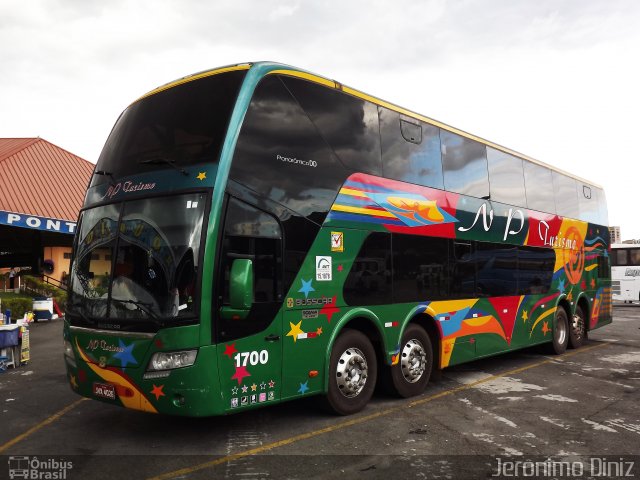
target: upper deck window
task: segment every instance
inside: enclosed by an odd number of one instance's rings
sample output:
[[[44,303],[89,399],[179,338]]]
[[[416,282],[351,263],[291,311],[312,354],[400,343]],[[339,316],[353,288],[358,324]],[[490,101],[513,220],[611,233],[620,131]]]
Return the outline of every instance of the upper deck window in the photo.
[[[184,166],[206,162],[218,162],[230,118],[245,72],[235,71],[210,76],[179,85],[143,98],[127,108],[118,120],[107,141],[97,162],[96,170],[107,172],[112,175],[93,175],[92,186],[137,173],[142,173],[154,170],[172,168],[169,164]]]
[[[575,179],[554,171],[553,174],[553,187],[555,195],[555,199],[557,214],[566,217],[577,219],[579,216],[577,185]]]
[[[399,113],[380,106],[379,110],[380,120],[380,130],[384,176],[390,178],[416,184],[440,189],[444,188],[441,159],[440,138],[440,130],[435,126],[412,119],[403,119]]]
[[[526,189],[527,205],[529,209],[536,210],[548,213],[556,213],[555,201],[552,183],[552,174],[550,169],[537,164],[525,161],[524,166],[525,183]]]
[[[343,166],[299,102],[286,87],[279,76],[269,75],[259,82],[246,114],[238,140],[230,173],[231,179],[303,216],[322,223],[340,187],[349,173]],[[351,133],[346,129],[345,134]]]
[[[498,150],[488,147],[487,154],[491,195],[492,200],[518,206],[526,206],[526,200],[523,167],[523,161],[519,158]]]
[[[442,157],[445,189],[454,192],[481,198],[489,198],[489,186],[486,151],[485,145],[475,141],[442,129],[441,134]]]
[[[336,90],[311,82],[292,77],[282,76],[282,80],[300,104],[316,128],[346,168],[354,171],[376,175],[381,175],[380,142],[377,107],[372,103]]]

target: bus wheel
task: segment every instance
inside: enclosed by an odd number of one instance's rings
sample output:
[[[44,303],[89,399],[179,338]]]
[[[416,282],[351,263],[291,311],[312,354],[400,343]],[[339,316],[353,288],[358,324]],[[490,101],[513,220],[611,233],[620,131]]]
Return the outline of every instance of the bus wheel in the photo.
[[[356,330],[345,329],[336,340],[331,353],[329,385],[326,400],[330,409],[341,415],[350,415],[363,409],[371,398],[375,387],[377,376],[377,362],[374,349],[369,339],[362,333]]]
[[[425,390],[431,374],[433,363],[433,351],[431,342],[429,336],[423,328],[415,324],[410,324],[404,332],[400,348],[398,364],[391,367],[391,378],[394,389],[401,397],[409,397],[421,394]]]
[[[565,310],[560,306],[558,306],[556,311],[553,332],[553,340],[550,349],[552,354],[561,354],[565,352],[567,348],[569,338],[568,329],[568,319]]]
[[[576,310],[571,322],[571,327],[569,330],[569,348],[579,348],[584,343],[586,329],[585,318],[584,312],[580,306],[576,306]]]

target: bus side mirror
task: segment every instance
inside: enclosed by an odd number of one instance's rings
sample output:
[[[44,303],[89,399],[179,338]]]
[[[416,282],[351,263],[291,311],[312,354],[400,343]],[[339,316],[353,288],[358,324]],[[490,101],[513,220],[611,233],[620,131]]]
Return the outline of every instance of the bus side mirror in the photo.
[[[234,259],[231,269],[229,283],[229,291],[230,305],[222,307],[221,314],[224,319],[235,320],[240,320],[246,318],[252,306],[254,299],[254,276],[252,260],[248,259]]]

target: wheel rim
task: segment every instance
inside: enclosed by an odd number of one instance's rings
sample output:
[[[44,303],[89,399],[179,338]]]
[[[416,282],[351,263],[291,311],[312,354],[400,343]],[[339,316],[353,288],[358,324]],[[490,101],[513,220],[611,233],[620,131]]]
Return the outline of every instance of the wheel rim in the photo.
[[[425,350],[422,344],[417,339],[412,339],[406,342],[401,353],[401,369],[403,376],[408,383],[417,383],[422,377],[427,367],[427,358]]]
[[[566,322],[562,321],[558,321],[558,318],[556,321],[556,326],[555,330],[556,340],[559,345],[563,345],[565,342],[567,333]]]
[[[584,326],[584,320],[581,316],[577,315],[573,315],[572,329],[574,338],[578,341],[582,339]]]
[[[366,383],[368,375],[368,365],[365,355],[358,348],[350,348],[343,352],[338,361],[336,369],[336,379],[339,390],[345,397],[350,398],[358,396],[362,391]]]

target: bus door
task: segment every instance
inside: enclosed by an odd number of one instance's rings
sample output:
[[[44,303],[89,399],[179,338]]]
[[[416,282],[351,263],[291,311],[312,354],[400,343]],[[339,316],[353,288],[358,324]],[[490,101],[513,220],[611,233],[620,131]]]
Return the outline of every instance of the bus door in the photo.
[[[216,328],[219,344],[218,357],[221,391],[226,411],[275,401],[280,398],[282,367],[281,308],[282,302],[282,235],[279,222],[271,214],[231,197],[227,207],[220,263],[219,292],[218,304],[222,306],[217,316]]]

